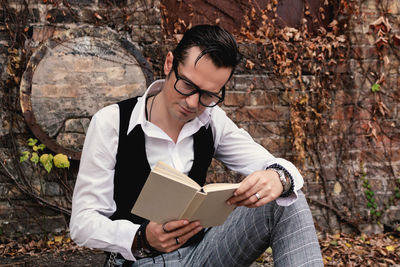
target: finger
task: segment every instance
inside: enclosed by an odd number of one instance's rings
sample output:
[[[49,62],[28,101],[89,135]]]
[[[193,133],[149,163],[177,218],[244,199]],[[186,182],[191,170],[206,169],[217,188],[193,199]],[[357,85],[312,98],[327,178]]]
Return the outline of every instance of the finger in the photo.
[[[180,245],[180,246],[187,242],[188,240],[196,234],[200,232],[203,228],[204,227],[198,226],[197,226],[190,231],[181,236],[177,237],[179,241]],[[176,242],[176,239],[175,240]]]
[[[240,203],[250,208],[258,207],[266,204],[276,199],[280,196],[281,192],[281,190],[279,187],[273,188],[266,187],[264,190],[259,193],[261,197],[259,200],[253,203]]]
[[[246,205],[245,206],[249,208],[254,208],[262,206],[276,199],[273,198],[268,196],[267,196],[252,204]]]
[[[192,231],[196,228],[200,226],[200,222],[199,221],[195,221],[190,223],[184,227],[178,229],[171,233],[171,237],[173,237],[173,238],[182,236]]]
[[[234,192],[234,196],[239,196],[245,193],[252,187],[257,183],[257,172],[254,172],[246,177],[240,184],[239,188]]]
[[[173,251],[177,249],[187,242],[190,238],[199,232],[204,228],[200,226],[195,227],[195,228],[183,235],[182,236],[174,237],[168,240],[168,242],[164,243],[163,246],[163,252],[169,252]]]
[[[176,221],[170,221],[166,223],[163,224],[163,231],[167,233],[168,233],[172,232],[189,224],[189,221],[187,220],[178,220]]]
[[[280,193],[281,192],[279,187],[274,187],[269,183],[265,186],[264,183],[260,183],[262,187],[259,191],[255,190],[257,192],[248,198],[236,203],[237,206],[242,206],[255,207],[263,205],[279,197]]]
[[[261,194],[260,193],[260,191],[264,189],[263,188],[265,185],[265,181],[259,178],[257,178],[257,182],[253,184],[253,186],[247,189],[248,190],[239,195],[234,196],[228,200],[229,203],[227,204],[232,204],[237,205],[242,201],[252,198],[257,193]]]
[[[240,186],[235,192],[233,196],[227,200],[227,204],[231,205],[236,204],[236,203],[241,201],[246,198],[250,197],[253,192],[249,190],[255,186],[256,183],[253,179],[252,181],[244,182],[242,182]]]
[[[234,205],[239,206],[246,206],[250,205],[255,204],[261,200],[262,198],[263,197],[257,198],[258,197],[254,194],[248,198],[238,202]],[[260,192],[259,194],[261,195]]]

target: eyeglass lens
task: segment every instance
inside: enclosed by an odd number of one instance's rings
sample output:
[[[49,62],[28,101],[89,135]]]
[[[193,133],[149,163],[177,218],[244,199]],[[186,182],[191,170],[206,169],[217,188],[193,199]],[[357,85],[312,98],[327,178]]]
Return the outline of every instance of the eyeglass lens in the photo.
[[[175,84],[175,87],[177,91],[184,95],[188,96],[194,94],[198,92],[200,93],[200,98],[199,100],[202,105],[207,106],[213,106],[219,103],[221,99],[221,95],[219,98],[218,96],[213,94],[206,91],[200,90],[191,84],[187,82],[182,79],[178,79]]]

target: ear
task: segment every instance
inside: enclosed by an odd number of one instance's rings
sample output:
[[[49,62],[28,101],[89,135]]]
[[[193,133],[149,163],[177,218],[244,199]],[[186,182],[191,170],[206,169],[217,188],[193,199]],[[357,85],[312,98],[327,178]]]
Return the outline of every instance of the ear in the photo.
[[[172,52],[168,52],[168,53],[165,60],[164,67],[164,73],[167,77],[170,72],[171,72],[173,63],[173,56]]]

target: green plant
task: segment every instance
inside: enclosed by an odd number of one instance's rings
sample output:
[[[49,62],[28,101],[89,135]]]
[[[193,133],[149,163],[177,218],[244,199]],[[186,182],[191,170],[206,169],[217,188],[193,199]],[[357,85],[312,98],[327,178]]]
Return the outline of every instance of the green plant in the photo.
[[[377,201],[375,197],[375,194],[371,185],[366,177],[367,175],[362,162],[361,161],[360,167],[361,175],[361,179],[363,182],[362,186],[364,189],[364,194],[367,200],[367,207],[368,207],[370,211],[370,215],[376,220],[380,218],[383,214],[386,211],[392,206],[396,205],[396,199],[400,199],[400,188],[399,190],[400,183],[400,179],[396,179],[396,185],[394,188],[393,195],[389,196],[387,200],[383,202],[383,207],[381,208],[378,207]],[[400,231],[400,226],[396,228],[393,228],[397,230],[399,229]],[[377,223],[380,224],[379,220]]]
[[[376,219],[382,216],[382,211],[378,209],[377,200],[376,202],[375,194],[370,183],[368,179],[366,178],[367,174],[364,168],[363,163],[360,164],[361,175],[361,179],[363,182],[362,187],[363,185],[364,190],[364,194],[367,200],[367,207],[369,208],[371,216]]]
[[[43,144],[38,144],[38,140],[33,138],[28,138],[27,144],[31,149],[33,151],[23,151],[20,160],[21,163],[27,161],[28,159],[36,165],[40,162],[43,167],[49,174],[52,169],[54,165],[57,168],[70,168],[70,163],[67,156],[61,153],[54,155],[50,153],[44,153],[44,149],[47,147]]]

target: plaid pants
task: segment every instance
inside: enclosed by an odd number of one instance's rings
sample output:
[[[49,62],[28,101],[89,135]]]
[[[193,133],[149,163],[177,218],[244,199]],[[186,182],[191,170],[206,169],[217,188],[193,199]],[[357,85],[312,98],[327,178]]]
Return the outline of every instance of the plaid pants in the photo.
[[[278,206],[275,201],[258,208],[237,207],[223,225],[209,229],[201,242],[196,245],[182,248],[170,253],[163,254],[154,258],[145,258],[137,261],[131,266],[213,266],[249,266],[271,245],[275,266],[295,267],[306,266],[323,266],[320,248],[309,207],[303,193],[299,191],[299,196],[296,202],[287,207]]]

